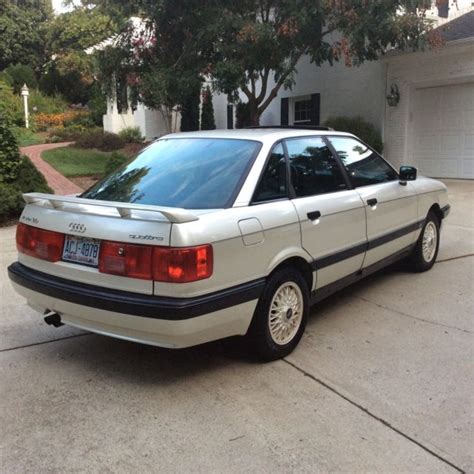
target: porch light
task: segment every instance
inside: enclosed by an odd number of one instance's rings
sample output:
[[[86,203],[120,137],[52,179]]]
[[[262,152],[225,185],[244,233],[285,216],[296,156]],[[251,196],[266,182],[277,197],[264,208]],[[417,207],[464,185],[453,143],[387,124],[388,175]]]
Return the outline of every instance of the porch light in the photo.
[[[400,100],[400,95],[397,84],[392,84],[390,90],[389,94],[386,95],[387,102],[390,107],[394,107],[397,106]]]

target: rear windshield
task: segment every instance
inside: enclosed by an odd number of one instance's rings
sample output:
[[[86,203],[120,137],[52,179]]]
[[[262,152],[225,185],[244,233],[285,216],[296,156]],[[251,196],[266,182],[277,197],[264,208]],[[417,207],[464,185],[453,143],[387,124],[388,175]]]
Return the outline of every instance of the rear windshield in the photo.
[[[84,193],[81,197],[93,199],[176,207],[191,209],[208,209],[230,207],[261,146],[259,142],[247,140],[204,138],[171,138],[159,140],[147,148],[131,163],[99,182]]]

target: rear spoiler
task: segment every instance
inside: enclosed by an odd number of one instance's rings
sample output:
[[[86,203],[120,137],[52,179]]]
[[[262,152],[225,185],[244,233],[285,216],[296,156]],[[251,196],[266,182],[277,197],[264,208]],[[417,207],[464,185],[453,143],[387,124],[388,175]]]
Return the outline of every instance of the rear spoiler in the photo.
[[[132,217],[132,211],[137,211],[156,212],[162,214],[170,223],[184,223],[199,220],[199,217],[182,208],[174,208],[140,204],[113,202],[115,201],[105,201],[81,198],[72,196],[59,196],[51,194],[37,193],[24,193],[23,197],[26,203],[39,206],[44,206],[48,203],[53,209],[62,210],[65,204],[71,204],[81,206],[93,206],[105,208],[114,208],[121,218],[128,218]],[[94,213],[78,209],[77,212],[88,213]]]

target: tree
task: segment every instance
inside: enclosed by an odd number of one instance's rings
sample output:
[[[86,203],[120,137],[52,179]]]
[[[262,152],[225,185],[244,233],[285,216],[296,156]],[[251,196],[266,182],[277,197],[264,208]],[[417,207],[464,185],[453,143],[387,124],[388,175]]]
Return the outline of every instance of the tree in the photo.
[[[71,11],[58,15],[49,23],[46,36],[46,40],[52,59],[45,65],[43,77],[40,81],[40,86],[42,90],[49,94],[61,93],[73,103],[85,103],[89,101],[91,96],[91,87],[95,80],[95,66],[94,59],[91,55],[86,53],[86,49],[98,44],[115,33],[115,25],[109,17],[103,14],[96,8],[78,5]]]
[[[263,0],[211,0],[204,2],[196,0],[145,2],[123,2],[119,0],[96,0],[101,7],[124,17],[136,15],[143,17],[150,39],[140,44],[138,50],[132,40],[122,46],[134,60],[126,66],[136,75],[137,94],[145,104],[152,107],[158,103],[179,103],[180,91],[186,91],[186,82],[197,74],[211,79],[216,90],[237,98],[240,91],[245,95],[250,124],[258,124],[260,117],[282,88],[291,88],[294,82],[298,62],[305,54],[316,65],[344,60],[347,66],[358,65],[368,60],[374,60],[390,49],[396,48],[417,50],[424,47],[434,38],[429,34],[431,27],[423,12],[432,4],[429,0]]]
[[[202,100],[201,123],[201,130],[212,130],[216,128],[214,115],[214,111],[212,99],[212,95],[210,87],[207,87],[202,94],[203,99]]]
[[[0,0],[0,70],[5,68],[13,64],[28,64],[38,72],[47,59],[46,43],[44,40],[47,22],[52,16],[51,0],[18,0],[14,1],[6,0]]]
[[[29,65],[18,64],[16,65],[11,65],[3,71],[10,76],[11,80],[10,82],[14,90],[14,92],[18,94],[20,91],[22,86],[25,84],[30,88],[36,89],[38,84],[35,73]]]

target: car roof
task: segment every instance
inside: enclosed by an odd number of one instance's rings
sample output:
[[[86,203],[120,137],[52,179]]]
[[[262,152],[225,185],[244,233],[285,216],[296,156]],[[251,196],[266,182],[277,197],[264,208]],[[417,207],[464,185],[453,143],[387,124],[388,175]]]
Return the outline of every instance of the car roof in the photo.
[[[271,141],[272,143],[280,139],[297,137],[312,136],[334,135],[353,136],[352,134],[345,132],[341,132],[330,130],[286,128],[260,128],[233,129],[223,129],[203,131],[172,133],[161,137],[161,139],[166,138],[219,138],[253,140],[264,142]]]

